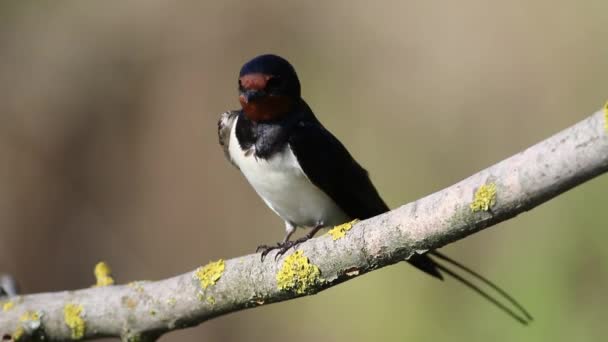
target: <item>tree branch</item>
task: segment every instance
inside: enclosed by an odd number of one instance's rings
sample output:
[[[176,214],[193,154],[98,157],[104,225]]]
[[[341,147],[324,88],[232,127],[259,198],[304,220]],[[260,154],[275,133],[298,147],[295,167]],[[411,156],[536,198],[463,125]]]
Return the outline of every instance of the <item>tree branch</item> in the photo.
[[[196,325],[212,318],[232,312],[312,294],[376,269],[402,261],[414,253],[438,248],[526,211],[608,170],[608,107],[575,125],[525,150],[448,188],[374,218],[358,223],[351,230],[349,224],[334,230],[335,236],[327,234],[300,245],[296,252],[275,262],[272,252],[266,261],[261,262],[259,253],[210,264],[198,270],[156,282],[136,282],[126,285],[98,287],[72,291],[26,295],[3,301],[3,311],[0,315],[0,333],[24,340],[44,337],[49,340],[89,339],[119,335],[124,340],[153,340],[167,331]]]

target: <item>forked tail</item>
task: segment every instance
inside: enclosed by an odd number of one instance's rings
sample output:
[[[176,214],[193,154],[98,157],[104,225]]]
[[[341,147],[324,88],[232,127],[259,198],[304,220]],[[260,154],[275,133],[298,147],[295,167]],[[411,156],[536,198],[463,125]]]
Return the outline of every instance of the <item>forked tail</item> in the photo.
[[[424,272],[439,279],[443,279],[441,272],[449,275],[480,295],[517,321],[525,325],[529,324],[533,319],[532,317],[524,307],[504,290],[483,276],[462,264],[435,250],[422,255],[415,255],[407,261]],[[485,284],[498,293],[505,300],[513,306],[516,310],[514,310],[496,298],[492,296],[475,284],[441,263],[431,257],[431,256],[444,261]]]

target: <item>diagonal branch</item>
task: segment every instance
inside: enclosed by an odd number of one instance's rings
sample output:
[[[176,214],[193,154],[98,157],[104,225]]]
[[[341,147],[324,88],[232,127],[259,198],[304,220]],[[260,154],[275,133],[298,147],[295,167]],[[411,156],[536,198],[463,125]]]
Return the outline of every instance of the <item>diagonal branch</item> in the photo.
[[[298,246],[298,251],[275,262],[272,253],[265,262],[261,262],[259,253],[209,264],[195,271],[157,282],[136,282],[126,285],[89,288],[75,291],[26,295],[2,301],[4,311],[0,313],[0,334],[10,334],[23,340],[44,336],[48,340],[88,339],[107,336],[119,336],[126,340],[153,340],[167,331],[196,325],[212,318],[232,312],[312,294],[376,269],[404,260],[414,253],[438,248],[517,215],[534,207],[608,170],[608,107],[585,120],[495,165],[443,190],[374,218],[358,223],[353,227],[346,225],[333,231],[334,235],[325,235]]]

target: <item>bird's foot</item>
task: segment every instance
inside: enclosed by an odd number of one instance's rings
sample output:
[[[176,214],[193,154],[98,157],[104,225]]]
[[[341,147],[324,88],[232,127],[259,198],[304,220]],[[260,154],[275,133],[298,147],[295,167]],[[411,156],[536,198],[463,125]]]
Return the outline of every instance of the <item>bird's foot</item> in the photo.
[[[274,250],[278,250],[275,256],[275,261],[281,256],[285,254],[289,249],[294,248],[294,249],[300,244],[312,238],[308,235],[292,241],[288,240],[287,241],[279,242],[273,246],[265,245],[261,245],[257,247],[256,252],[262,251],[261,256],[261,260],[263,261],[268,253]]]
[[[261,261],[265,261],[264,260],[268,253],[269,253],[274,250],[278,250],[276,255],[275,256],[275,261],[278,257],[278,256],[283,254],[290,248],[294,246],[292,241],[286,241],[282,242],[279,242],[275,245],[261,245],[257,247],[256,252],[262,251],[261,252]]]

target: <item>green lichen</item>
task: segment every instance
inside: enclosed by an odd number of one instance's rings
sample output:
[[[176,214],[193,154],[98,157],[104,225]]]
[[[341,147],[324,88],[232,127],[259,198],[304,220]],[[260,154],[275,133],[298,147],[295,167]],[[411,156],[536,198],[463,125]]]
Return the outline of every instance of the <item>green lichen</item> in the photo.
[[[225,263],[223,259],[221,259],[215,262],[211,262],[204,266],[200,267],[195,271],[194,275],[199,281],[202,289],[206,289],[210,286],[215,285],[217,281],[221,278],[225,268]]]
[[[345,223],[336,226],[327,232],[327,234],[331,235],[334,241],[339,239],[345,236],[347,231],[351,229],[353,225],[359,221],[360,220],[356,219],[355,220]]]
[[[111,269],[107,263],[103,261],[97,263],[94,269],[94,273],[96,280],[95,287],[102,287],[112,285],[114,284],[114,280],[111,276]]]
[[[214,297],[212,296],[210,296],[206,298],[206,301],[211,305],[215,305],[216,301]]]
[[[9,302],[5,302],[2,306],[4,312],[6,312],[14,308],[15,304],[13,301],[7,301]]]
[[[86,325],[85,321],[83,318],[83,309],[82,305],[69,303],[64,306],[64,320],[66,325],[70,328],[71,332],[71,339],[78,340],[83,338],[85,333]]]
[[[488,183],[490,184],[485,184],[479,187],[474,196],[474,199],[470,206],[470,207],[473,212],[482,211],[488,211],[491,207],[495,205],[496,201],[497,188],[495,183]]]
[[[293,291],[298,294],[305,294],[316,284],[320,283],[324,280],[320,276],[320,269],[315,265],[310,263],[308,258],[304,256],[302,251],[299,250],[294,253],[286,257],[280,270],[276,275],[277,285],[279,290]]]

